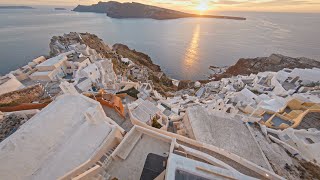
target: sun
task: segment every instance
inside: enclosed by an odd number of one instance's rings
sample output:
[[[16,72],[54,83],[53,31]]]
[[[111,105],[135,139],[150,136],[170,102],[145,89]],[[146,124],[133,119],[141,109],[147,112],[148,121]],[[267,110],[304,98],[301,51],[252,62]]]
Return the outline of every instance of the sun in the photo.
[[[202,13],[208,10],[209,8],[206,2],[202,2],[195,8],[201,13]]]

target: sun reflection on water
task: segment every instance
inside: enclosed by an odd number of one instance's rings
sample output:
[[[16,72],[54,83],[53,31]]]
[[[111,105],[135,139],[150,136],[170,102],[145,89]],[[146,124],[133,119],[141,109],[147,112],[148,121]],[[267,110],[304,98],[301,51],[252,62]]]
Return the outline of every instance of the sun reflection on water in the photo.
[[[199,53],[199,44],[200,28],[200,24],[197,24],[197,25],[194,30],[193,33],[191,41],[186,51],[183,62],[183,72],[186,78],[190,77],[193,72],[195,72],[191,69],[195,69],[195,66],[197,62]]]

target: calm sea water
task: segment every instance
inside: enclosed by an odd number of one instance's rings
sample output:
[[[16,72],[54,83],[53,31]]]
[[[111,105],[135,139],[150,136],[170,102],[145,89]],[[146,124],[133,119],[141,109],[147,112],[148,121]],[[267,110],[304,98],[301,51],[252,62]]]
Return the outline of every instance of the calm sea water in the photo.
[[[55,11],[51,9],[37,9],[33,10],[0,10],[0,74],[4,74],[24,65],[37,56],[48,54],[49,50],[49,41],[51,37],[72,31],[93,33],[99,36],[108,44],[121,43],[126,44],[130,47],[149,54],[155,63],[160,65],[169,76],[179,79],[201,79],[206,78],[209,65],[222,66],[234,64],[239,58],[248,57],[268,56],[272,53],[279,53],[294,57],[307,57],[320,60],[320,14],[271,13],[219,13],[225,15],[234,15],[246,17],[247,21],[241,21],[217,19],[182,19],[161,21],[146,19],[110,19],[103,14],[85,13],[80,13],[68,11]]]

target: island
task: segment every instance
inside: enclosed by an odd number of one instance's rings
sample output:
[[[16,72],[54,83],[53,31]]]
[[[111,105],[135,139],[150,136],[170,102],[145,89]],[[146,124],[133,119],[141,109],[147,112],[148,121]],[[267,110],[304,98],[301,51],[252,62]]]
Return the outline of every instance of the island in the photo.
[[[54,8],[54,10],[68,10],[65,8]]]
[[[187,13],[169,9],[138,3],[134,2],[130,3],[121,3],[113,1],[108,2],[101,2],[88,6],[83,5],[79,5],[72,11],[81,12],[107,13],[106,14],[108,17],[121,19],[128,18],[147,18],[159,20],[175,19],[182,18],[214,18],[225,19],[242,20],[246,20],[246,18],[240,17],[229,16],[207,15],[202,15]]]
[[[28,6],[0,6],[0,9],[35,9],[35,8]]]

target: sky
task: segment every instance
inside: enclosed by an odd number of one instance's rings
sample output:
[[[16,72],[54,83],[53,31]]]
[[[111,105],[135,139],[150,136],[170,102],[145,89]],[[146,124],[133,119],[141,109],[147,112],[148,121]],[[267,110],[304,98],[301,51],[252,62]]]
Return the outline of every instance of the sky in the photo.
[[[187,12],[212,14],[217,11],[252,11],[275,12],[320,12],[320,0],[133,0],[136,2],[168,8]],[[0,4],[15,5],[44,5],[67,6],[75,6],[79,4],[87,5],[92,4],[99,2],[99,0],[0,0]],[[132,0],[116,0],[122,2],[132,2]]]

